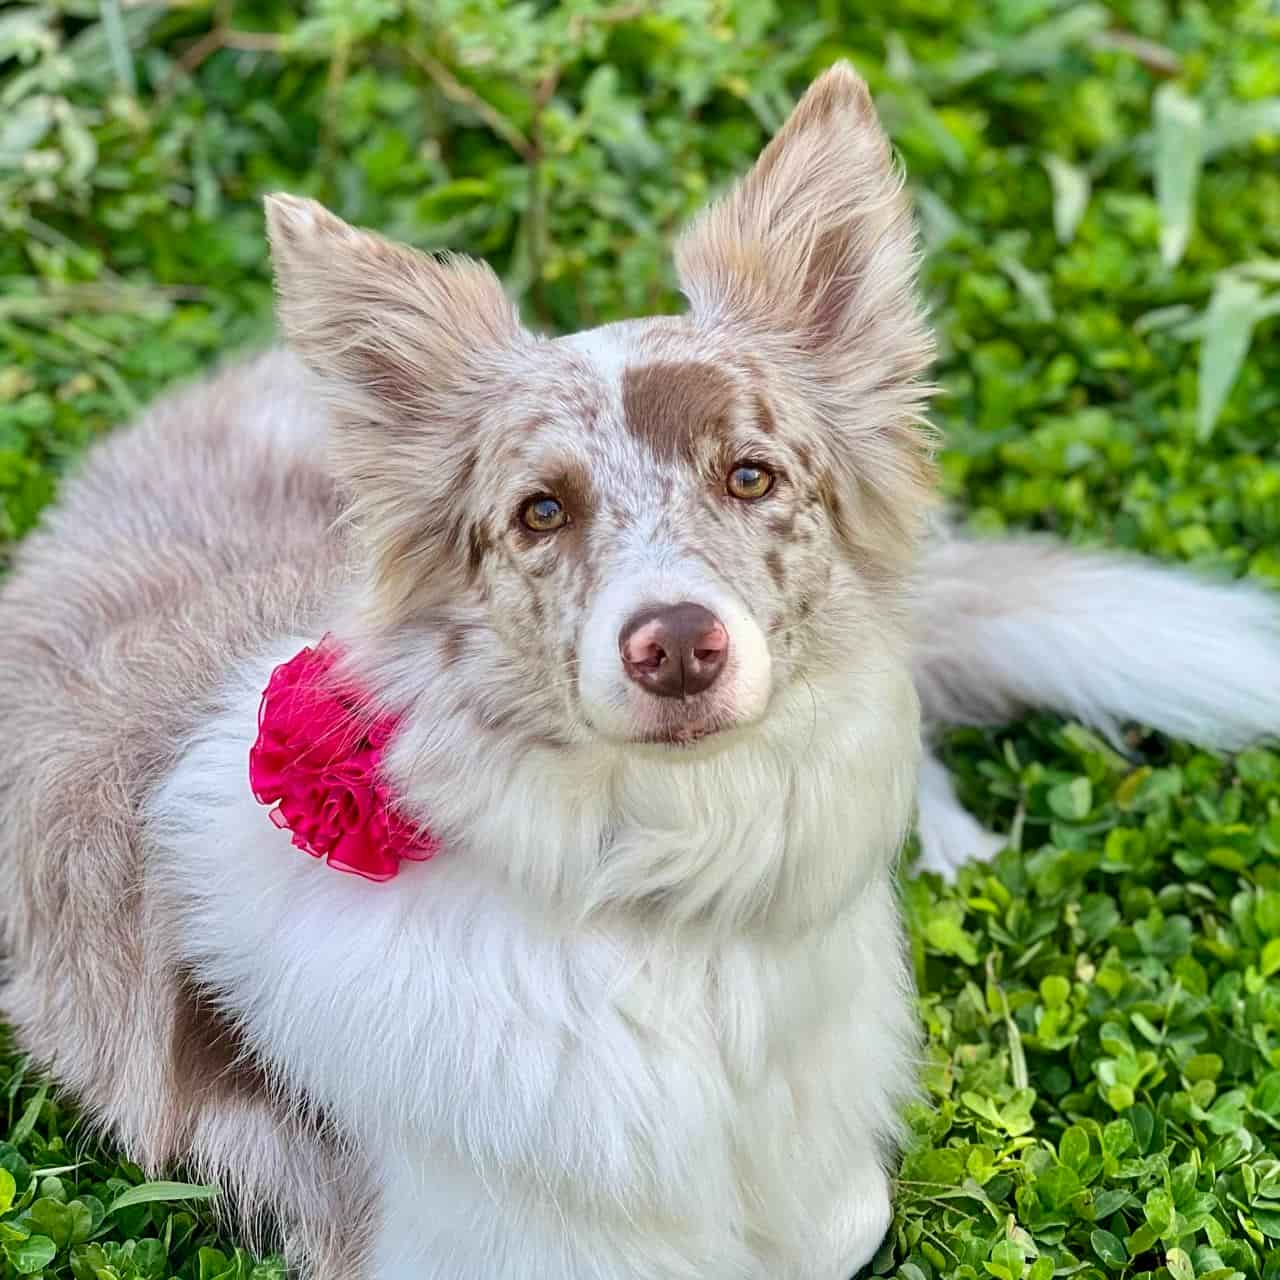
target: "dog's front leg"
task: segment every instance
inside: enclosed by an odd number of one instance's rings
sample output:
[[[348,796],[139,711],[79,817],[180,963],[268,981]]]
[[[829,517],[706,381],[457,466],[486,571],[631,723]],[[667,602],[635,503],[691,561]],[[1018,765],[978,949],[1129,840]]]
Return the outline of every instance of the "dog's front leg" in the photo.
[[[383,1163],[380,1219],[367,1280],[508,1280],[516,1276],[533,1275],[534,1271],[518,1270],[512,1254],[513,1242],[490,1193],[473,1170],[462,1168],[441,1153],[419,1153]],[[526,1248],[531,1251],[535,1242],[529,1241]]]
[[[382,1163],[380,1219],[370,1260],[360,1280],[709,1280],[773,1280],[773,1274],[728,1231],[721,1239],[685,1238],[658,1227],[640,1211],[641,1222],[629,1222],[573,1199],[557,1196],[540,1179],[504,1181],[495,1169],[490,1179],[479,1168],[435,1151]]]
[[[786,1273],[788,1280],[851,1280],[874,1256],[883,1241],[892,1221],[892,1210],[890,1181],[877,1158],[870,1155],[859,1168],[853,1181],[854,1188],[840,1203],[831,1215],[821,1244]]]
[[[556,1212],[538,1189],[503,1186],[496,1170],[490,1183],[479,1169],[435,1149],[383,1165],[380,1223],[366,1280],[632,1280],[634,1274],[589,1225],[565,1209]]]

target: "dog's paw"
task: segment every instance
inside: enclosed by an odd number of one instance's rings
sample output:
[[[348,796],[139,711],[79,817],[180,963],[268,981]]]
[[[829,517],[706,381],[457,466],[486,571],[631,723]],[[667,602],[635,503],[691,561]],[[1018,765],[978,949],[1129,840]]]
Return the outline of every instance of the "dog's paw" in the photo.
[[[935,824],[927,831],[922,819],[919,833],[920,855],[915,865],[917,870],[935,872],[948,882],[954,881],[960,867],[972,861],[988,861],[1005,848],[1008,842],[1006,838],[988,830],[965,812],[962,821],[958,815],[947,823]]]
[[[922,764],[919,787],[917,828],[920,848],[916,869],[935,872],[949,882],[954,879],[959,868],[970,861],[990,859],[1007,845],[1007,839],[984,828],[959,802],[946,767],[935,756],[927,754]]]

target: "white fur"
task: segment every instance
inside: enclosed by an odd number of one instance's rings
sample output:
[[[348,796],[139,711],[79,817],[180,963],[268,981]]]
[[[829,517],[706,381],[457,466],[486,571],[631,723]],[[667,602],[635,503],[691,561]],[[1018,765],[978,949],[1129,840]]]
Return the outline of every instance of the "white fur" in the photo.
[[[946,766],[929,751],[921,762],[917,828],[920,847],[918,869],[936,872],[948,880],[953,879],[959,867],[975,859],[983,860],[991,858],[1007,844],[1004,838],[985,829],[961,804]]]
[[[1078,552],[1037,538],[971,540],[942,536],[931,546],[924,565],[918,604],[919,640],[914,663],[928,725],[1000,724],[1031,708],[1050,709],[1078,719],[1121,743],[1123,726],[1132,722],[1213,748],[1236,749],[1280,730],[1280,607],[1274,594],[1248,584],[1223,582],[1119,555]],[[942,765],[928,757],[922,772],[919,823],[923,867],[949,876],[968,858],[990,856],[1005,843],[962,810]]]
[[[1221,583],[1122,556],[1076,553],[1039,540],[947,542],[936,547],[926,565],[925,622],[939,631],[938,649],[946,648],[946,664],[967,674],[957,698],[939,697],[936,718],[955,723],[979,721],[1012,705],[1055,708],[1116,737],[1126,720],[1209,746],[1236,748],[1280,729],[1280,611],[1274,594],[1242,584]],[[925,654],[926,669],[935,655]]]
[[[307,641],[298,636],[238,673],[225,703],[152,802],[152,889],[176,914],[183,957],[202,979],[231,998],[252,1040],[381,1161],[383,1220],[372,1273],[380,1280],[621,1280],[720,1277],[842,1280],[871,1257],[889,1222],[887,1159],[900,1103],[912,1082],[912,1016],[891,878],[894,853],[910,811],[916,750],[913,691],[904,671],[867,686],[823,689],[820,705],[779,705],[757,730],[732,732],[702,754],[597,749],[571,766],[536,750],[482,761],[476,743],[457,743],[455,770],[427,780],[413,773],[414,743],[403,744],[395,762],[410,801],[434,813],[448,851],[380,886],[332,871],[297,851],[250,796],[244,772],[261,689],[273,664]],[[653,895],[651,918],[611,906]],[[550,861],[562,870],[559,884],[529,873]],[[777,911],[756,898],[763,883],[777,895]],[[597,858],[606,831],[615,842],[610,861]],[[662,902],[664,884],[680,885],[676,902]]]

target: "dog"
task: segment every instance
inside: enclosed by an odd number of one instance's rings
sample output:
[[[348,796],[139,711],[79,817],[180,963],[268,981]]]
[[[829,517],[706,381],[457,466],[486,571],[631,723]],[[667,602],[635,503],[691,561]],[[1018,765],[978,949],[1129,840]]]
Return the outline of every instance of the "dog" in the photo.
[[[839,63],[815,82],[746,177],[690,226],[675,249],[687,312],[551,339],[529,333],[486,266],[424,255],[347,225],[311,201],[279,196],[266,203],[285,345],[160,401],[139,423],[95,446],[22,548],[0,598],[0,917],[8,965],[1,1002],[21,1044],[149,1171],[179,1163],[218,1183],[241,1238],[271,1231],[302,1274],[384,1280],[845,1280],[873,1257],[891,1222],[891,1174],[918,1047],[895,889],[895,867],[919,797],[923,865],[945,872],[1000,843],[961,808],[928,742],[945,724],[996,723],[1043,705],[1113,730],[1129,718],[1220,746],[1249,740],[1280,725],[1277,608],[1265,593],[1027,539],[976,543],[936,528],[932,436],[924,421],[932,340],[916,290],[917,246],[902,181],[862,80]],[[401,840],[390,879],[340,873],[250,778],[283,676],[323,650],[376,763]]]

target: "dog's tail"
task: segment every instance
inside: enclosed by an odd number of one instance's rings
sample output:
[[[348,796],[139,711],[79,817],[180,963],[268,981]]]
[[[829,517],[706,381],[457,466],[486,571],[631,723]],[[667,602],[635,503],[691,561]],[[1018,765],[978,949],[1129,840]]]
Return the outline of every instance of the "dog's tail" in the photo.
[[[1134,722],[1207,747],[1237,748],[1265,736],[1280,734],[1280,595],[1250,585],[1223,583],[1122,555],[1079,552],[1049,541],[1018,539],[941,540],[927,554],[918,602],[919,643],[914,664],[927,722],[935,725],[1000,724],[1033,707],[1062,712],[1117,739],[1125,722]]]

